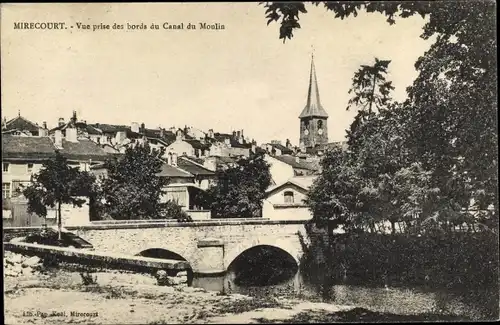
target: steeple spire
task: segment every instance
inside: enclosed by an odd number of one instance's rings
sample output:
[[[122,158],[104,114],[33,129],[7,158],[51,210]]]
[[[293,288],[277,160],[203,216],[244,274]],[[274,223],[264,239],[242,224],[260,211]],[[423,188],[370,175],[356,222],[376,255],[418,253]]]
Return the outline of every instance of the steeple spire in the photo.
[[[328,115],[321,105],[316,74],[314,62],[314,48],[312,51],[311,61],[310,76],[308,92],[307,103],[305,107],[299,117],[299,118],[310,117],[323,117],[327,118]]]

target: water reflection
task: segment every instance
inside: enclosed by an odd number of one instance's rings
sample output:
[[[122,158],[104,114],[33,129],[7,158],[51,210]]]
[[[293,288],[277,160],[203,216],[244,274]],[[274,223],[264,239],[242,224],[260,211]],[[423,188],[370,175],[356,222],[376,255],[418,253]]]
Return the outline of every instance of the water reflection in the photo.
[[[276,284],[264,286],[260,285],[253,285],[237,284],[234,280],[238,277],[233,270],[223,275],[211,277],[195,275],[192,286],[229,293],[237,293],[255,296],[272,296],[292,298],[302,298],[313,301],[321,301],[343,305],[351,305],[366,308],[374,311],[398,314],[409,314],[432,313],[463,316],[478,320],[491,318],[498,306],[498,297],[494,298],[495,292],[473,291],[469,290],[457,291],[442,289],[435,289],[419,287],[381,287],[346,284],[334,284],[325,289],[320,286],[307,282],[298,270],[289,278]],[[328,292],[328,297],[323,293]]]

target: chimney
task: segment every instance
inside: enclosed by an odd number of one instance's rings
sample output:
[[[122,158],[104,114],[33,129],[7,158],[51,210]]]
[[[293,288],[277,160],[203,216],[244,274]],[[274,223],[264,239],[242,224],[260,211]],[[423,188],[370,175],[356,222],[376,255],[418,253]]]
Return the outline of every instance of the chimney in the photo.
[[[164,129],[160,127],[160,138],[163,138],[164,136]]]
[[[70,121],[74,124],[76,123],[77,119],[77,115],[76,111],[73,111],[73,113],[72,117]]]
[[[286,147],[289,149],[291,149],[292,146],[290,140],[288,139],[286,139]]]
[[[126,138],[126,132],[124,131],[119,131],[116,133],[115,142],[117,144],[121,144]]]
[[[54,143],[57,148],[62,148],[62,131],[60,130],[56,130],[55,132],[54,139]]]
[[[214,157],[210,157],[206,159],[205,160],[203,166],[209,170],[214,171],[216,171],[216,158]]]
[[[241,137],[244,138],[244,131],[242,128],[241,133]]]
[[[46,129],[47,129],[47,124],[45,120],[43,123],[43,128]]]
[[[233,131],[232,133],[234,139],[235,138],[237,133],[235,132],[237,131]]]
[[[209,129],[208,132],[208,137],[210,138],[214,138],[214,133],[213,129]]]
[[[135,133],[139,133],[139,126],[137,122],[132,122],[131,125],[131,131]]]
[[[240,139],[241,137],[241,131],[237,131],[237,138]]]
[[[66,128],[66,140],[70,142],[78,142],[77,137],[77,129],[73,127],[70,127]]]
[[[64,119],[62,116],[61,118],[59,118],[58,122],[58,126],[63,126],[65,124]]]
[[[179,141],[183,139],[183,134],[181,129],[178,129],[176,133],[176,140]]]
[[[168,165],[172,165],[172,152],[168,152],[166,156],[167,156],[167,163]]]
[[[255,153],[256,153],[256,147],[257,147],[253,142],[252,145],[252,152]]]
[[[145,123],[141,123],[141,126],[140,133],[145,133]]]
[[[177,167],[177,153],[172,153],[171,164],[172,166]]]

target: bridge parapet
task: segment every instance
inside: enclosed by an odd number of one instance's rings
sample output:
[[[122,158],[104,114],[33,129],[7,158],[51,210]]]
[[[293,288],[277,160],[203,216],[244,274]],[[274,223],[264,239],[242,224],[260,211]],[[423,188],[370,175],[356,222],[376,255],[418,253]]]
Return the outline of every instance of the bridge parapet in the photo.
[[[233,260],[246,250],[256,246],[274,246],[288,253],[298,264],[302,253],[302,247],[299,237],[299,233],[306,237],[305,220],[271,220],[259,218],[257,219],[216,219],[188,222],[157,221],[149,222],[97,223],[88,225],[71,227],[66,228],[91,243],[96,250],[120,254],[136,255],[151,249],[174,253],[181,256],[188,261],[195,273],[214,273],[225,271]]]

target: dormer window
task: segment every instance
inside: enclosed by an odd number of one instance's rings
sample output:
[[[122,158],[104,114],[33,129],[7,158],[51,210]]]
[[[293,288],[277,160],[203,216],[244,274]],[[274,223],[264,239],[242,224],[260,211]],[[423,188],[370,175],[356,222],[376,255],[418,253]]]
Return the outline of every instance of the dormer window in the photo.
[[[291,191],[285,191],[284,194],[284,203],[290,203],[288,204],[294,203],[294,193]]]

